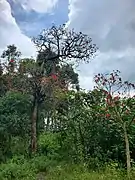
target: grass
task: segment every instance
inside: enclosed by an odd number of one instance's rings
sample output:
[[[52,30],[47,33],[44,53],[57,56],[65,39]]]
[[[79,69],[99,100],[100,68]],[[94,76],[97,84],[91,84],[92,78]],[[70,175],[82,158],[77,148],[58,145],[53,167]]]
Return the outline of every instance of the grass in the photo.
[[[107,166],[104,170],[92,171],[91,169],[89,172],[85,165],[70,164],[60,163],[52,161],[49,162],[45,157],[46,156],[40,156],[38,157],[34,157],[33,159],[27,160],[24,158],[15,158],[5,164],[1,164],[0,167],[0,180],[51,180],[127,180],[126,174],[123,170],[117,169],[115,168],[114,164]],[[134,180],[135,178],[135,170],[133,175],[130,175],[132,176],[130,180]]]
[[[88,171],[85,167],[77,165],[66,165],[62,166],[58,166],[55,168],[50,169],[49,173],[46,176],[46,180],[127,180],[127,177],[124,171],[120,170],[115,170],[117,169],[111,168],[109,167],[104,170],[98,171]],[[134,177],[133,174],[130,180],[134,180],[135,179],[135,175]]]

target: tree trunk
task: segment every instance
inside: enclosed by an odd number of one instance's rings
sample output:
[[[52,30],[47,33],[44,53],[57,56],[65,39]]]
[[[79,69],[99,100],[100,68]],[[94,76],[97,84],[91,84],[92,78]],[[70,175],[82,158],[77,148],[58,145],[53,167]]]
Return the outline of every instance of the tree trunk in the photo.
[[[124,133],[125,141],[126,151],[126,155],[127,167],[127,171],[128,177],[131,169],[131,160],[130,155],[129,142],[127,131],[126,127],[126,123],[124,123]]]
[[[36,101],[35,101],[33,105],[32,113],[31,124],[31,149],[32,153],[36,153],[37,149],[37,119],[38,109],[38,105]]]

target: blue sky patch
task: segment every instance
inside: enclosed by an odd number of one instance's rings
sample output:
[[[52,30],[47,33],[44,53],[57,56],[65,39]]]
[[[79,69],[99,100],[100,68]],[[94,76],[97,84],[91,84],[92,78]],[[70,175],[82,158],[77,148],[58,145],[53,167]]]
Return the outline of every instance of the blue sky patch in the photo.
[[[52,11],[51,13],[38,13],[32,10],[31,11],[27,11],[23,9],[20,5],[20,4],[15,3],[14,4],[12,0],[8,0],[8,1],[10,4],[12,10],[12,14],[16,20],[17,23],[20,28],[24,34],[30,37],[38,35],[42,30],[43,29],[50,27],[53,24],[59,25],[64,23],[67,22],[68,18],[68,0],[59,0],[57,5],[56,6]]]

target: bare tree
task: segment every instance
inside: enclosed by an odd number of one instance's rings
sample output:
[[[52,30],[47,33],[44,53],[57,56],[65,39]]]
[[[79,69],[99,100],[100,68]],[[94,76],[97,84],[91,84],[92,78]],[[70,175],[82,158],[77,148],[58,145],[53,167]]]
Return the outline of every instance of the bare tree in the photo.
[[[50,52],[52,53],[53,51],[54,56],[52,57],[51,55],[51,60],[56,60],[54,59],[60,58],[62,62],[66,59],[70,60],[71,59],[75,59],[75,60],[80,62],[81,61],[89,62],[89,61],[95,54],[98,48],[97,48],[95,44],[92,44],[92,40],[88,35],[84,34],[81,32],[75,32],[74,29],[70,30],[66,29],[65,24],[63,25],[58,27],[54,26],[52,26],[52,28],[45,30],[36,38],[33,38],[33,41],[38,49],[38,52],[42,52],[46,50],[48,50],[48,53],[46,59],[50,56]]]

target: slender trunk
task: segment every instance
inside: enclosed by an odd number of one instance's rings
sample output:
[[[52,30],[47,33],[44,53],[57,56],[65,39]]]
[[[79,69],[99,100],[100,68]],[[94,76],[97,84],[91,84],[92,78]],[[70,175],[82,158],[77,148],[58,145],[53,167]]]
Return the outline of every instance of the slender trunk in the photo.
[[[124,125],[124,133],[125,141],[126,151],[126,155],[127,167],[127,171],[128,177],[131,169],[131,160],[130,155],[129,142],[127,131],[125,122]]]
[[[38,109],[38,105],[36,101],[35,101],[33,105],[32,113],[31,124],[31,149],[32,153],[36,153],[37,149],[37,119]]]

